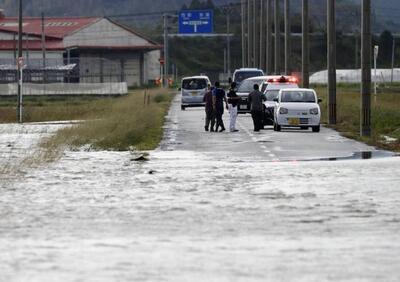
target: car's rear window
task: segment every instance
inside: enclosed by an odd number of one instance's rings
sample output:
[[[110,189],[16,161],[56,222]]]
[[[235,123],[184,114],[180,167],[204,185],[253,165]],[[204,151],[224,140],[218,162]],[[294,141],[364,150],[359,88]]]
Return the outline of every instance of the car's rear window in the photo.
[[[263,72],[261,71],[239,71],[235,73],[234,80],[235,82],[240,83],[244,80],[248,78],[254,77],[263,76]]]
[[[205,79],[186,79],[182,81],[182,88],[186,90],[198,90],[207,88],[207,80]]]
[[[314,93],[309,91],[286,91],[282,93],[281,102],[304,103],[316,103],[316,99]]]

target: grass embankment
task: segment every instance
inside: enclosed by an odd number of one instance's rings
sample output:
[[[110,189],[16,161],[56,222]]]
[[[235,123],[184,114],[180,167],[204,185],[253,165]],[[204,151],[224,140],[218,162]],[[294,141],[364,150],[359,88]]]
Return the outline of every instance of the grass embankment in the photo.
[[[65,120],[87,120],[81,124],[61,130],[54,136],[45,142],[43,146],[48,149],[54,150],[61,147],[76,148],[85,145],[90,145],[92,149],[103,150],[128,150],[133,147],[139,150],[146,150],[155,148],[162,139],[164,118],[168,110],[172,97],[169,90],[159,89],[151,89],[149,90],[135,90],[130,92],[128,96],[113,98],[101,98],[79,97],[49,98],[41,97],[25,99],[24,116],[24,122],[60,121]],[[15,99],[0,98],[0,122],[15,122]]]
[[[362,141],[374,146],[385,149],[400,152],[400,91],[398,87],[380,89],[375,101],[374,95],[372,95],[372,134],[371,138],[360,137],[360,86],[355,84],[353,85],[339,85],[337,92],[337,125],[331,126],[342,133],[344,136]],[[315,86],[317,93],[323,100],[321,106],[323,115],[322,119],[325,124],[327,121],[327,90],[326,86]],[[398,139],[397,141],[387,142],[384,136]]]

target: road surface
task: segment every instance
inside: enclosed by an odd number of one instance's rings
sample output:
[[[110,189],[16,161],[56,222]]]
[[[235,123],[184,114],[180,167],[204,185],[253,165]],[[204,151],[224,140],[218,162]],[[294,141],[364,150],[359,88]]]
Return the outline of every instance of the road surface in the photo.
[[[225,132],[219,133],[205,132],[204,127],[204,108],[187,108],[185,112],[180,110],[178,97],[175,101],[169,116],[169,123],[166,128],[170,133],[172,141],[162,148],[167,148],[177,150],[186,150],[204,153],[217,159],[224,158],[228,156],[237,161],[250,161],[255,160],[266,161],[315,160],[329,158],[338,158],[351,157],[353,154],[361,152],[373,152],[377,154],[381,153],[385,156],[385,152],[377,152],[374,148],[358,142],[340,136],[336,131],[322,127],[321,133],[314,133],[310,130],[305,131],[298,129],[283,129],[283,132],[274,132],[272,126],[267,126],[260,132],[254,132],[252,121],[250,114],[242,115],[238,115],[237,127],[240,131],[236,133]],[[230,128],[227,110],[224,115],[224,120],[226,128]],[[164,143],[168,143],[167,139]]]
[[[254,281],[400,281],[400,267],[400,162],[399,158],[374,158],[367,160],[306,161],[330,157],[347,157],[355,152],[372,149],[362,144],[342,138],[336,132],[323,128],[320,134],[297,131],[277,133],[267,129],[256,135],[251,132],[250,117],[240,116],[240,133],[205,133],[202,126],[203,113],[201,109],[190,109],[182,113],[176,101],[168,117],[166,136],[160,149],[150,153],[148,162],[136,162],[131,152],[93,152],[85,150],[65,153],[59,161],[34,169],[25,169],[19,177],[0,181],[0,281]],[[18,159],[16,151],[25,152],[26,148],[33,148],[38,139],[25,137],[41,131],[35,126],[1,125],[0,136],[18,133],[20,137],[11,142],[0,142],[0,151],[5,158],[10,151]],[[46,125],[45,135],[53,131],[54,127]]]

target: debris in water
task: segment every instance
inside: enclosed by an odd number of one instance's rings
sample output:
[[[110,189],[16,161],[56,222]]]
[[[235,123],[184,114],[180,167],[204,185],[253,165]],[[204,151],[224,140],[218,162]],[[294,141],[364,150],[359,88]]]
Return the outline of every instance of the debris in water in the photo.
[[[133,158],[132,156],[131,161],[148,161],[149,159],[149,154],[147,153],[133,153],[132,151]]]

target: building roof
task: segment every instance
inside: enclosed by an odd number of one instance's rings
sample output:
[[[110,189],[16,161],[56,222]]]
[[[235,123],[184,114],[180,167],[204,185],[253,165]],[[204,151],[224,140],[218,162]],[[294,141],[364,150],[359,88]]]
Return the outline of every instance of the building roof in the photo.
[[[146,40],[148,44],[142,46],[134,45],[128,45],[130,46],[114,44],[111,46],[105,46],[100,43],[98,45],[70,46],[66,46],[63,39],[85,28],[96,23],[105,18],[97,17],[64,17],[62,18],[45,18],[44,23],[45,28],[44,32],[46,37],[45,44],[46,50],[58,51],[68,49],[102,50],[106,49],[111,50],[144,50],[149,51],[162,49],[162,46],[131,28],[107,18],[108,21],[133,34]],[[42,22],[41,18],[25,17],[23,21],[23,33],[29,36],[29,40],[23,40],[23,50],[42,50],[42,44],[41,40],[42,32]],[[0,32],[7,33],[18,35],[18,18],[9,17],[11,18],[4,17],[6,18],[0,18]],[[0,40],[0,50],[15,50],[17,42],[14,40]]]
[[[75,18],[69,17],[67,18],[45,18],[44,23],[45,29],[45,33],[46,37],[61,39],[84,28],[85,27],[94,23],[102,19],[97,17],[80,18],[76,17]],[[36,36],[41,36],[42,32],[42,22],[41,18],[24,18],[23,25],[23,33]],[[14,33],[18,33],[18,18],[2,18],[0,21],[0,31]]]

